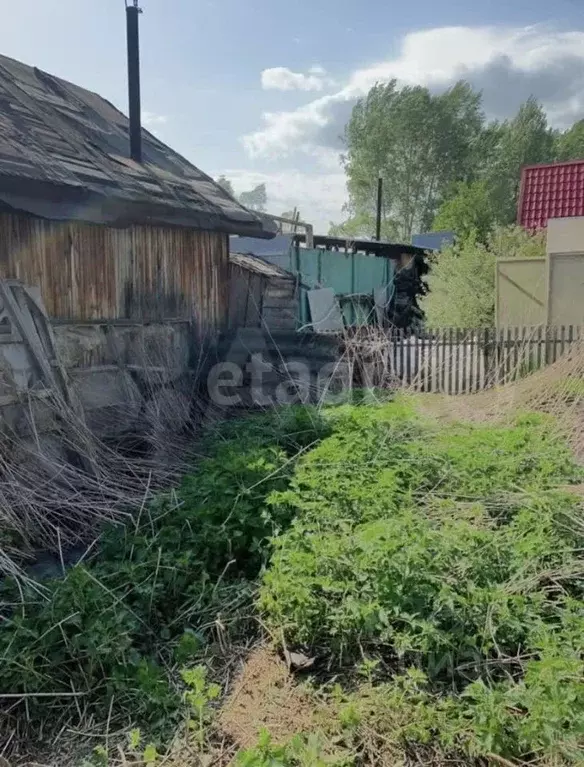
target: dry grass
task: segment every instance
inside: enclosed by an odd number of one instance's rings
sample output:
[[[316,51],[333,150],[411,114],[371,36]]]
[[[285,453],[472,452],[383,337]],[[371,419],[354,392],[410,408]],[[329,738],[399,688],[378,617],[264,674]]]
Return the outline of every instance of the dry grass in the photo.
[[[271,734],[275,743],[284,743],[296,734],[310,732],[318,728],[320,716],[314,697],[299,684],[290,673],[286,664],[270,647],[260,646],[253,651],[242,667],[241,672],[220,714],[219,725],[230,739],[241,748],[247,748],[255,744],[261,731],[267,729]]]
[[[554,363],[512,383],[474,394],[449,396],[433,394],[420,396],[420,402],[426,411],[436,417],[471,422],[502,422],[526,411],[547,413],[553,416],[560,430],[566,437],[577,458],[584,462],[584,342],[579,342],[567,353]]]
[[[169,351],[160,343],[160,348],[151,344],[144,350],[138,365],[120,369],[120,375],[133,376],[142,398],[142,404],[131,432],[115,441],[97,436],[73,397],[69,400],[59,392],[45,392],[40,400],[37,392],[29,392],[20,405],[22,416],[11,430],[5,423],[0,444],[0,573],[24,577],[23,567],[40,550],[52,552],[59,557],[69,548],[87,545],[93,541],[105,522],[123,521],[139,509],[161,488],[173,483],[184,470],[186,454],[206,414],[205,404],[199,398],[199,381],[196,374],[178,376],[173,369]],[[101,434],[115,433],[119,420],[124,420],[123,406],[103,410],[99,425]],[[199,360],[200,370],[204,370],[204,360]]]

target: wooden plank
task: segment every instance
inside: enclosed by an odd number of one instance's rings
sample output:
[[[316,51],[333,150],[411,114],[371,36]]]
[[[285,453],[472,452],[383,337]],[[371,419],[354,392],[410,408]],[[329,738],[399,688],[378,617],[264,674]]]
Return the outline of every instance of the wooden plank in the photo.
[[[419,389],[420,391],[425,392],[426,391],[425,384],[425,355],[426,343],[425,334],[422,330],[422,334],[420,338],[420,355],[418,367]]]
[[[512,352],[512,369],[510,377],[510,381],[517,380],[520,374],[521,346],[520,343],[520,334],[519,329],[516,325],[513,329]]]
[[[428,354],[429,382],[429,390],[432,394],[436,392],[436,378],[438,369],[437,360],[437,351],[438,349],[436,341],[436,332],[431,329],[428,332],[429,342],[430,346]]]
[[[459,390],[458,385],[460,373],[460,328],[455,328],[454,335],[454,354],[453,358],[454,378],[454,387],[453,394],[459,394]]]
[[[452,375],[452,352],[454,344],[454,328],[448,328],[448,344],[445,350],[448,362],[448,375],[447,394],[454,394],[454,389]]]
[[[493,374],[493,385],[498,386],[503,381],[504,375],[505,353],[505,329],[501,328],[499,332],[494,333],[494,348],[495,354],[493,362],[494,367]]]
[[[408,385],[411,383],[411,348],[410,339],[405,336],[405,330],[404,332],[404,352],[406,356],[406,361],[405,359],[406,367],[406,371],[405,384]]]
[[[474,353],[475,331],[470,329],[469,344],[469,373],[467,383],[468,393],[472,393],[474,390],[475,375],[474,366]]]
[[[440,329],[440,364],[441,386],[441,393],[447,393],[447,382],[446,363],[447,365],[446,353],[447,333],[446,329]]]
[[[552,364],[556,361],[557,357],[558,330],[557,326],[555,326],[551,329],[552,339],[551,354],[551,358],[550,363]]]
[[[475,336],[475,386],[474,391],[476,392],[481,390],[481,381],[483,357],[481,353],[481,330],[477,330]]]
[[[485,328],[483,332],[483,362],[484,366],[483,377],[483,383],[482,388],[487,389],[495,384],[495,377],[494,368],[497,364],[496,334],[494,330],[492,334],[489,328]]]
[[[432,361],[433,371],[432,392],[436,393],[440,392],[441,371],[440,364],[440,333],[439,329],[432,330],[433,346],[433,359]]]
[[[469,332],[466,328],[462,330],[463,343],[462,350],[462,359],[461,382],[461,393],[466,394],[468,393],[467,387],[468,385],[468,366],[470,362],[470,349],[468,344]]]
[[[426,337],[427,346],[425,364],[425,388],[427,392],[432,392],[432,374],[434,367],[433,361],[434,353],[434,337],[428,333]]]
[[[404,334],[402,329],[400,329],[395,331],[396,339],[397,344],[398,342],[399,366],[399,378],[403,385],[405,374],[404,343]]]
[[[439,391],[439,377],[440,373],[439,360],[440,347],[439,340],[440,339],[438,330],[432,330],[431,332],[432,346],[430,356],[430,365],[431,373],[430,382],[431,392],[436,393]]]
[[[412,338],[413,342],[413,353],[407,356],[413,358],[413,368],[411,376],[410,384],[413,385],[415,390],[419,389],[418,388],[418,383],[419,361],[418,357],[419,353],[419,339],[417,334],[414,334]]]
[[[511,371],[511,344],[512,340],[511,329],[510,327],[506,329],[505,337],[503,343],[503,358],[504,362],[503,367],[503,378],[502,383],[505,384],[509,381],[509,374]]]

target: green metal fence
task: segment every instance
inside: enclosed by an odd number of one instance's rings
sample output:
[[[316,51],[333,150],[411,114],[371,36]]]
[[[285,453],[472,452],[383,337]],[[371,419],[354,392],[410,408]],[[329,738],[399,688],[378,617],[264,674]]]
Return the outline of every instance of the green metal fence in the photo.
[[[327,287],[333,289],[339,300],[347,325],[363,324],[372,321],[374,316],[373,294],[375,290],[391,285],[394,277],[394,263],[390,258],[354,253],[349,253],[319,249],[308,249],[292,246],[290,256],[290,271],[298,275],[300,284],[299,299],[299,318],[303,325],[310,322],[307,294],[309,290]]]

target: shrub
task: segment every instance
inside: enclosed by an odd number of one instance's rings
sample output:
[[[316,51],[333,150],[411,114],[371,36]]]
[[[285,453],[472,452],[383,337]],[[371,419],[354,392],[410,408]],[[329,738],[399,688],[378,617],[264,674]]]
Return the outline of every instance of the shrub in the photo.
[[[21,594],[15,584],[4,583],[1,587],[5,618],[0,627],[0,690],[27,695],[27,716],[33,723],[44,719],[49,711],[68,704],[76,711],[71,693],[78,695],[83,708],[105,718],[111,712],[130,711],[135,720],[159,732],[172,725],[180,704],[179,687],[167,670],[168,663],[184,663],[202,651],[205,639],[199,627],[230,611],[234,616],[251,602],[253,585],[246,579],[255,579],[266,560],[270,539],[289,523],[289,511],[265,505],[270,492],[285,490],[293,470],[295,453],[331,429],[315,410],[293,407],[289,411],[224,424],[199,447],[204,456],[196,461],[177,489],[152,502],[131,525],[107,528],[102,537],[99,553],[91,562],[75,567],[63,578],[25,587]],[[34,697],[34,693],[51,693],[51,698]],[[248,618],[240,624],[249,629]]]

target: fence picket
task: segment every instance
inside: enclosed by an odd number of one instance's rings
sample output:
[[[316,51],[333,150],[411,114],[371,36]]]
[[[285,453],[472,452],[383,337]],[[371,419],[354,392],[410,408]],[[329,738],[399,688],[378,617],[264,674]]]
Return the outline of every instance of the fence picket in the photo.
[[[403,386],[405,373],[404,366],[404,333],[403,329],[399,329],[397,334],[399,346],[399,359],[400,357],[399,366],[399,378]]]
[[[440,327],[436,332],[436,342],[437,348],[436,353],[438,380],[438,391],[442,394],[444,394],[444,383],[445,379],[444,374],[444,331]]]
[[[387,352],[387,360],[392,366],[395,380],[420,392],[445,394],[450,395],[472,393],[514,381],[529,373],[555,362],[560,356],[569,352],[582,337],[582,326],[540,327],[519,327],[472,329],[453,328],[429,329],[419,334],[408,335],[402,330],[388,331],[386,338],[393,348]]]
[[[474,372],[473,368],[474,362],[474,332],[471,328],[468,332],[469,332],[469,374],[467,380],[467,393],[473,393],[473,378]]]
[[[502,380],[503,385],[509,382],[511,376],[512,366],[512,328],[508,326],[504,346],[505,366],[505,370],[504,377],[503,382]]]
[[[457,394],[459,393],[459,380],[460,364],[459,355],[460,333],[460,329],[455,327],[454,338],[454,347],[451,354],[453,363],[453,375],[454,387],[452,393]]]
[[[408,386],[409,386],[411,382],[411,346],[409,342],[409,338],[405,336],[405,331],[404,334],[404,343],[405,365],[406,378],[405,381]]]
[[[425,335],[423,332],[419,340],[419,357],[418,368],[419,390],[423,392],[425,391],[424,382],[424,359],[425,339]]]

